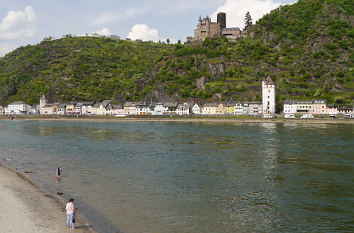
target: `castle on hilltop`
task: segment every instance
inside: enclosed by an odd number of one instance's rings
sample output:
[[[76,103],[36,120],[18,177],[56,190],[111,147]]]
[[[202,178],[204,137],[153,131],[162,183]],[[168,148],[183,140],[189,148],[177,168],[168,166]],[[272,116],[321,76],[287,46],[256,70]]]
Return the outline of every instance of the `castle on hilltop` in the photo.
[[[194,30],[194,37],[187,37],[187,41],[189,42],[198,41],[203,41],[208,37],[216,37],[225,36],[230,39],[234,39],[238,38],[242,36],[242,31],[238,28],[237,27],[229,28],[226,27],[226,13],[221,12],[217,14],[217,22],[212,22],[210,17],[207,16],[207,17],[203,19],[200,16],[198,22],[197,29]]]

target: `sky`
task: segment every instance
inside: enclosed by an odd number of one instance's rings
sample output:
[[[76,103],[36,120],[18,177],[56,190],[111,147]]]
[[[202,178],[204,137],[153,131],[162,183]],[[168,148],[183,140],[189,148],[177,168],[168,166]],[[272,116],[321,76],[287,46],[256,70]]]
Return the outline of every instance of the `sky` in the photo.
[[[165,41],[168,37],[172,42],[185,41],[187,36],[192,36],[199,17],[211,16],[212,20],[216,22],[216,13],[221,11],[227,13],[227,26],[243,28],[244,15],[249,11],[254,22],[265,14],[281,5],[294,3],[298,0],[128,0],[11,0],[0,0],[0,57],[18,47],[30,44],[37,44],[46,37],[59,38],[66,34],[79,35],[91,34],[95,32],[102,35],[115,35],[125,38],[159,41]]]

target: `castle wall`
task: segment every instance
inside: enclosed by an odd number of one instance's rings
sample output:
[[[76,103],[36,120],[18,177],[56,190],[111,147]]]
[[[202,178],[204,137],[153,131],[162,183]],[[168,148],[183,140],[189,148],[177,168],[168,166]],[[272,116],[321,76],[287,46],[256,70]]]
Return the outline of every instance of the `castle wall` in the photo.
[[[225,36],[233,38],[237,38],[241,37],[241,30],[238,28],[226,28],[222,30],[222,35]]]
[[[203,41],[208,37],[214,37],[221,36],[221,29],[219,24],[215,22],[206,21],[205,23],[200,23],[195,31],[195,35],[194,36],[195,40],[199,40]]]
[[[197,29],[194,30],[194,37],[187,37],[187,41],[191,42],[194,41],[203,41],[208,37],[214,38],[213,37],[225,36],[229,38],[234,39],[238,38],[242,36],[242,31],[238,28],[226,28],[226,14],[221,12],[222,13],[218,13],[217,18],[217,22],[211,22],[211,18],[207,17],[203,19],[199,18]]]

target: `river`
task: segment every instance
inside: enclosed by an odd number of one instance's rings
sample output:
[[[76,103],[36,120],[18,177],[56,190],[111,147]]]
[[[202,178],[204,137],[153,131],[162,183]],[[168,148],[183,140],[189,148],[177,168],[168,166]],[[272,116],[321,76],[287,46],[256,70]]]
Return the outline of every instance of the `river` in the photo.
[[[230,123],[146,122],[83,122],[51,121],[0,121],[0,163],[20,172],[27,170],[33,172],[27,175],[44,189],[54,194],[59,191],[64,193],[64,198],[74,198],[81,214],[100,232],[147,233],[208,232],[212,233],[239,232],[349,232],[354,230],[354,125],[277,123],[240,124]],[[64,168],[61,182],[56,180],[55,169],[60,162]]]

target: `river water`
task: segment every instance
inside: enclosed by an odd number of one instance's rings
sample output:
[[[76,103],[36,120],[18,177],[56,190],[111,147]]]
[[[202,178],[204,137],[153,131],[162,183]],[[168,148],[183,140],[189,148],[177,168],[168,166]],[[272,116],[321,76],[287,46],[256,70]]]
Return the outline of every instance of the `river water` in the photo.
[[[354,230],[354,125],[290,124],[263,123],[255,124],[147,122],[96,122],[0,121],[0,163],[21,172],[25,170],[32,171],[28,176],[50,193],[63,192],[65,198],[74,198],[81,214],[100,232],[147,233],[208,232],[212,233],[237,232],[349,232]],[[56,181],[55,172],[58,163],[63,164],[63,176],[60,182]]]

